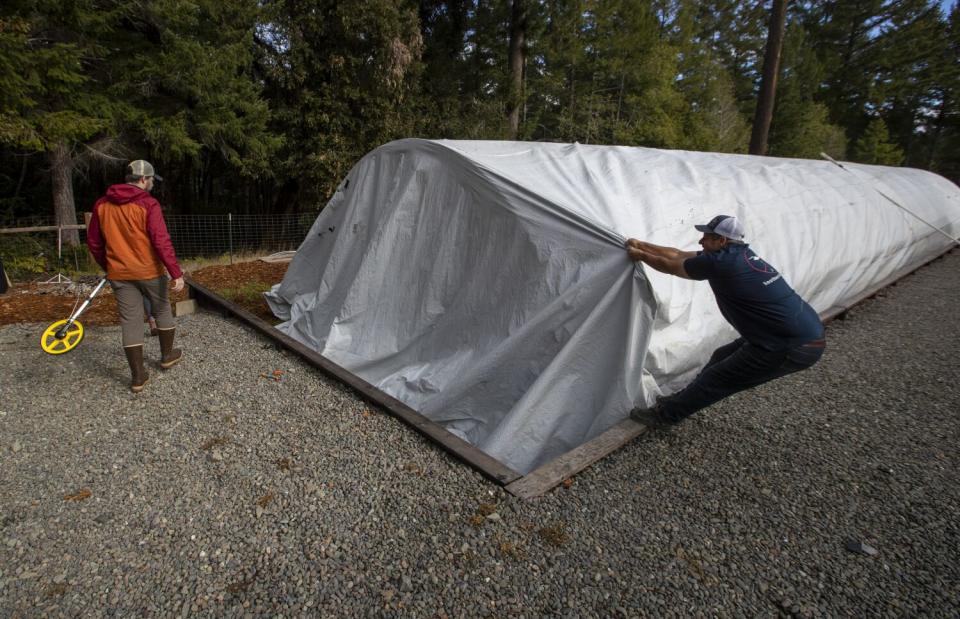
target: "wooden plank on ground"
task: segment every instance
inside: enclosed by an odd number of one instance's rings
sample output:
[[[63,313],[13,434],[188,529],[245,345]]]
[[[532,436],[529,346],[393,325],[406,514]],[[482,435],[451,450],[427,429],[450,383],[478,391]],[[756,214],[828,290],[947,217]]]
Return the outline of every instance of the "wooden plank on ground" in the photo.
[[[529,499],[540,496],[569,477],[581,471],[629,442],[639,435],[647,431],[646,427],[628,418],[622,421],[591,440],[560,456],[523,477],[507,485],[505,489],[512,494],[523,499]]]
[[[188,299],[181,301],[175,303],[173,310],[174,316],[183,316],[194,313],[196,310],[196,299]]]
[[[259,258],[260,261],[271,263],[290,263],[297,251],[288,251],[278,252]]]
[[[319,370],[352,388],[366,400],[385,409],[435,442],[451,454],[472,466],[488,478],[502,485],[508,484],[522,476],[473,445],[451,433],[395,398],[385,393],[291,337],[280,331],[241,307],[234,304],[187,277],[187,282],[191,289],[190,296],[202,306],[212,307],[238,318],[273,341],[294,352]]]

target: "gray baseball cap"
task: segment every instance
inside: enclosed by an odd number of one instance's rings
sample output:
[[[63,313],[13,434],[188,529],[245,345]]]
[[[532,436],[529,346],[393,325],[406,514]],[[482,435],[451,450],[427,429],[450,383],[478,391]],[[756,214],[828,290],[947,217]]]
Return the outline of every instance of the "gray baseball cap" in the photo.
[[[731,240],[739,242],[744,240],[744,228],[741,222],[735,216],[723,215],[718,215],[712,219],[707,224],[701,225],[695,225],[696,230],[707,233],[711,233],[723,236]]]
[[[127,175],[142,177],[153,177],[157,181],[163,181],[163,178],[155,173],[154,167],[147,160],[133,160],[127,166]]]

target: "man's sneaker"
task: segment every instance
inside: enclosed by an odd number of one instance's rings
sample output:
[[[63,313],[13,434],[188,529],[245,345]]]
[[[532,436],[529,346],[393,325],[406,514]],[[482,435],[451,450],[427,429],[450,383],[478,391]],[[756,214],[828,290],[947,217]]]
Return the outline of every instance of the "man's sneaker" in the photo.
[[[660,407],[655,405],[653,408],[643,408],[635,407],[630,412],[630,418],[635,421],[652,429],[659,430],[666,430],[671,428],[676,424],[665,419],[661,411]]]

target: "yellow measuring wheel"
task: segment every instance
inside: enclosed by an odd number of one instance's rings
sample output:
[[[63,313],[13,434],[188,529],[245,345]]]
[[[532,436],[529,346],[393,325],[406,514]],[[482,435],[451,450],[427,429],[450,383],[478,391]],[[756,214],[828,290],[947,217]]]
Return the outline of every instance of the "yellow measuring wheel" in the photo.
[[[68,352],[77,346],[83,338],[84,334],[84,328],[80,322],[75,320],[70,324],[68,319],[64,319],[53,323],[43,332],[41,339],[41,345],[44,351],[50,354],[56,355]]]
[[[102,278],[84,302],[72,312],[71,316],[67,319],[57,321],[46,328],[41,337],[41,347],[48,354],[57,355],[67,353],[76,347],[84,337],[84,329],[78,318],[89,306],[94,298],[106,284],[107,280]]]

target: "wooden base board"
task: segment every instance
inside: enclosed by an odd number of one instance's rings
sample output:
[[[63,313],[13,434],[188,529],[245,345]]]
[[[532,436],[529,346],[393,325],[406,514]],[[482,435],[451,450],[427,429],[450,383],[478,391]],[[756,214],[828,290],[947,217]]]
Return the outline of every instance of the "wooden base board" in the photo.
[[[512,494],[521,498],[528,499],[540,496],[563,481],[625,445],[639,435],[647,431],[646,427],[630,419],[626,419],[589,441],[560,456],[523,477],[507,485],[505,489]]]

